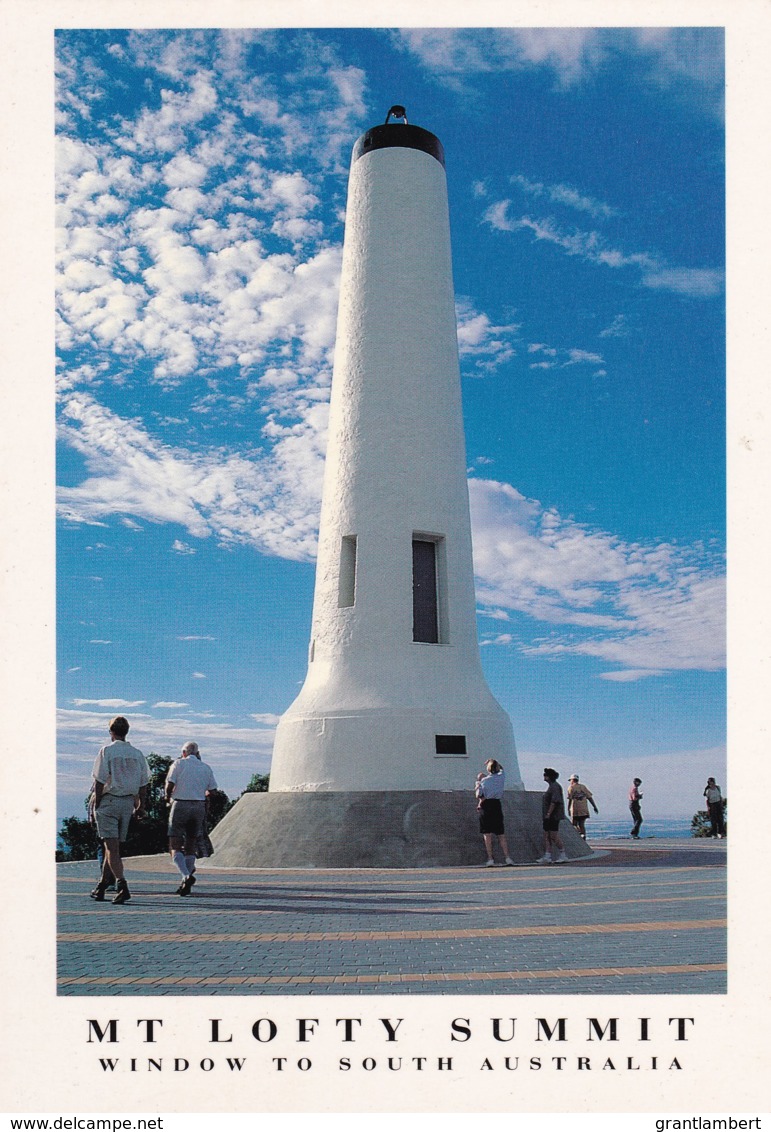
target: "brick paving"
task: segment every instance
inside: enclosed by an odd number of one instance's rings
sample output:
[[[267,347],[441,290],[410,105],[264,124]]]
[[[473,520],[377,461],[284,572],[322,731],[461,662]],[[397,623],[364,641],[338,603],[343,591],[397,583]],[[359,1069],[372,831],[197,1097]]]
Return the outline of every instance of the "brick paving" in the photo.
[[[95,882],[95,861],[58,864],[58,990],[61,995],[516,994],[720,994],[726,991],[726,842],[644,840],[604,842],[597,855],[564,865],[412,870],[220,869],[208,862],[199,870],[198,882],[188,899],[175,895],[179,879],[167,856],[128,859],[126,868],[133,899],[124,906],[92,902],[87,895]]]

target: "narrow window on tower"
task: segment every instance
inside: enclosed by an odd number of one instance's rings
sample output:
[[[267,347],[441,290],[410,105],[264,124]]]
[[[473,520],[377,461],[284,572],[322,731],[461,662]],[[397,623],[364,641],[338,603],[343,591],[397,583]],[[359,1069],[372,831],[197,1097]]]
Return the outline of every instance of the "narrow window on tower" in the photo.
[[[342,536],[341,545],[338,598],[338,608],[351,607],[355,605],[356,587],[357,547],[357,535]]]
[[[444,582],[445,558],[443,537],[420,534],[414,534],[412,542],[413,568],[413,641],[421,643],[447,643],[446,620],[444,613],[444,595],[446,588]]]

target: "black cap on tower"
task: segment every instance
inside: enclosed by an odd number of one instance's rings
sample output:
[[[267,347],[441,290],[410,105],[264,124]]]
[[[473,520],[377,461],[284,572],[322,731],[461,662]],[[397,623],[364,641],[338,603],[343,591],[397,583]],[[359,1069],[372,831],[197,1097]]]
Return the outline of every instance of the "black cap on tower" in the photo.
[[[423,128],[408,124],[406,111],[403,106],[396,104],[389,109],[384,125],[373,127],[364,133],[355,144],[352,157],[354,162],[363,155],[373,150],[396,147],[417,149],[431,155],[444,167],[445,163],[443,145],[436,136]],[[401,119],[397,122],[390,122],[391,117]]]

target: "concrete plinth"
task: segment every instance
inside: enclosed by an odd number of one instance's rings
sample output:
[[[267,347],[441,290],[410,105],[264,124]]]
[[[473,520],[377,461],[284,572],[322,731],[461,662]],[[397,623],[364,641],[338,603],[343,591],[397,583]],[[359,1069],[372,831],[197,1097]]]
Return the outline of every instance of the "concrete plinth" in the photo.
[[[473,795],[468,791],[406,791],[402,792],[274,792],[245,794],[211,833],[215,854],[211,864],[224,867],[396,868],[470,866],[483,864],[486,857]],[[543,852],[540,792],[511,791],[503,797],[505,827],[511,858],[518,864],[533,863]],[[559,829],[569,859],[591,855],[591,850],[566,820]],[[495,837],[495,860],[503,861]]]

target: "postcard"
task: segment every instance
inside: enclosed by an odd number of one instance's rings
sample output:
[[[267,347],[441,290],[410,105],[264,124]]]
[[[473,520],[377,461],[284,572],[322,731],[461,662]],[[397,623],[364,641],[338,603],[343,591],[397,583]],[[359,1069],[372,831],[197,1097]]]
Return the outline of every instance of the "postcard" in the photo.
[[[511,1113],[525,1128],[545,1114],[657,1116],[759,1120],[767,1114],[768,912],[763,896],[767,485],[767,178],[769,10],[759,3],[495,5],[420,9],[236,3],[67,3],[6,4],[3,14],[4,394],[4,903],[4,1110],[10,1114],[229,1114],[423,1114]],[[99,775],[96,753],[127,742],[148,757]],[[191,847],[208,793],[213,856]],[[115,870],[116,889],[94,859],[98,847]],[[96,774],[98,817],[86,808]]]

